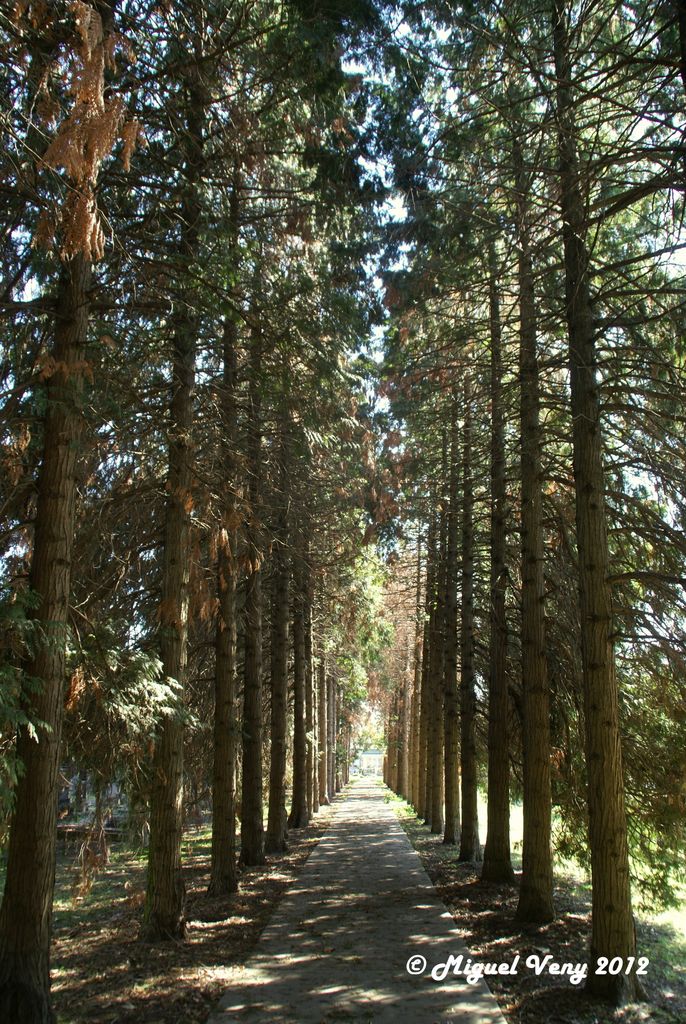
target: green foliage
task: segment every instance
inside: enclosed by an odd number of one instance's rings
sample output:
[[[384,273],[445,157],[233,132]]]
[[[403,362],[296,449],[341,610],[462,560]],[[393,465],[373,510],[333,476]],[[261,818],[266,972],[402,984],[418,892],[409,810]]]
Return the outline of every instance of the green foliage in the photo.
[[[123,624],[110,621],[98,625],[97,629],[81,638],[79,646],[70,659],[71,676],[66,699],[65,750],[80,766],[93,774],[98,784],[119,781],[130,782],[146,771],[156,727],[167,716],[187,717],[182,698],[181,688],[177,681],[161,677],[161,663],[156,651],[126,646]]]
[[[0,594],[0,846],[4,842],[7,823],[12,806],[14,789],[23,769],[23,765],[16,755],[15,738],[18,729],[25,728],[33,738],[38,738],[38,730],[47,726],[31,714],[27,699],[40,688],[40,681],[28,675],[24,668],[27,659],[34,647],[37,636],[37,624],[30,619],[30,610],[36,606],[35,596],[28,591],[18,591],[5,587]]]

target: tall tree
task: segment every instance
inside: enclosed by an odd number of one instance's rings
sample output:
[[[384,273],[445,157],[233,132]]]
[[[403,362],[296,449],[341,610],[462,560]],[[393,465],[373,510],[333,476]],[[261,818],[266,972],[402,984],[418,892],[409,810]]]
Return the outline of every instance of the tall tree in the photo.
[[[45,63],[43,85],[49,80],[50,62],[58,57],[54,38],[62,39],[72,60],[70,88],[71,105],[47,147],[41,146],[44,166],[64,169],[67,189],[59,238],[61,264],[57,281],[49,358],[45,371],[42,455],[39,472],[29,587],[36,600],[31,616],[36,626],[34,648],[25,659],[23,697],[30,723],[20,725],[15,753],[24,768],[16,786],[3,899],[0,911],[0,1015],[19,1024],[44,1024],[55,1019],[50,1003],[49,950],[54,885],[57,781],[62,727],[77,484],[81,456],[82,408],[93,262],[104,255],[104,235],[94,194],[100,168],[118,136],[124,109],[119,97],[105,95],[105,50],[112,42],[114,4],[81,5],[65,38],[47,11],[34,20],[31,12],[17,10],[16,28],[38,64]],[[29,104],[35,103],[36,65],[29,64]],[[52,97],[51,123],[64,97]],[[83,144],[89,125],[96,141],[88,147]],[[38,141],[32,132],[30,147]],[[33,722],[40,726],[36,737]]]
[[[215,642],[215,689],[212,797],[212,842],[210,892],[214,896],[230,893],[238,888],[236,861],[236,814],[235,781],[238,728],[236,718],[237,624],[238,509],[235,494],[236,477],[235,458],[237,407],[237,324],[235,316],[229,316],[224,326],[223,376],[221,402],[221,417],[224,443],[223,460],[225,493],[224,500],[225,505],[218,547],[217,582],[219,603]],[[235,221],[237,217],[238,195],[236,189],[231,197]]]
[[[292,806],[289,818],[289,826],[293,828],[302,828],[309,823],[309,814],[307,802],[307,741],[306,708],[307,669],[306,660],[306,607],[309,584],[309,569],[303,549],[304,541],[301,534],[300,545],[295,555],[293,616],[294,690],[293,780]]]
[[[446,567],[445,642],[445,671],[444,680],[445,702],[445,763],[445,818],[444,843],[452,845],[457,844],[460,834],[459,748],[460,732],[460,716],[458,678],[458,652],[459,648],[458,615],[459,535],[459,433],[458,416],[459,388],[453,391],[450,438]]]
[[[272,560],[271,643],[271,682],[270,767],[268,824],[265,846],[266,852],[273,853],[283,852],[286,848],[287,826],[286,795],[285,789],[287,754],[288,700],[288,632],[290,568],[287,550],[288,534],[289,475],[288,440],[289,423],[282,422],[280,427],[279,484],[276,536],[276,544]]]
[[[489,254],[491,446],[490,457],[491,503],[490,546],[491,550],[490,589],[491,597],[489,667],[488,777],[487,834],[481,878],[488,881],[510,882],[515,879],[510,857],[509,740],[509,704],[506,649],[507,645],[506,597],[507,579],[506,554],[506,470],[502,376],[502,331],[497,273],[497,256],[493,245]]]
[[[513,153],[516,178],[518,253],[519,321],[521,527],[521,590],[522,612],[521,639],[522,646],[521,669],[523,713],[522,734],[523,760],[523,831],[522,872],[517,917],[525,921],[545,922],[554,918],[551,831],[550,728],[549,689],[546,651],[544,553],[542,511],[541,429],[539,416],[540,392],[536,330],[536,314],[527,194],[527,183],[519,139],[513,135]]]
[[[579,176],[569,35],[570,10],[566,0],[554,0],[553,31],[560,171],[560,198],[563,227],[567,322],[568,326],[579,578],[590,845],[593,891],[591,962],[595,965],[599,956],[623,958],[625,964],[636,952],[635,928],[632,916],[627,831],[617,686],[612,635],[612,602],[604,493],[603,453],[595,346],[595,330],[590,288],[586,214]],[[621,1003],[639,996],[641,988],[634,972],[607,975],[590,970],[586,987],[593,993]]]
[[[474,580],[473,468],[472,459],[472,403],[471,384],[467,381],[465,385],[465,404],[463,434],[462,472],[463,492],[461,566],[461,677],[460,681],[461,757],[461,831],[459,857],[461,861],[481,861],[481,851],[479,837],[477,796],[476,709],[474,662],[474,611],[473,602]]]
[[[262,561],[263,557],[262,522],[262,365],[264,341],[260,310],[255,303],[252,312],[247,429],[248,483],[247,493],[248,515],[245,529],[248,567],[244,606],[244,651],[242,741],[241,842],[241,862],[249,866],[264,863],[263,791],[262,764]]]
[[[25,768],[17,785],[10,837],[5,888],[0,914],[0,1011],[4,1019],[23,1024],[44,1024],[55,1019],[50,1006],[49,952],[54,876],[57,799],[57,777],[64,703],[65,657],[69,602],[79,444],[81,434],[83,375],[89,303],[87,296],[91,272],[90,260],[76,255],[62,266],[52,352],[56,368],[46,383],[45,439],[40,473],[30,585],[40,601],[32,615],[40,630],[34,656],[24,670],[32,685],[26,689],[32,716],[41,724],[38,742],[26,725],[18,733],[17,754]]]
[[[195,365],[200,325],[194,289],[185,274],[186,287],[175,315],[171,345],[171,398],[169,412],[168,492],[165,515],[161,599],[159,612],[161,657],[164,675],[176,681],[182,694],[186,682],[189,596],[190,527],[194,482],[194,444],[193,440]],[[143,935],[150,940],[186,937],[184,912],[185,888],[182,877],[181,854],[183,787],[183,719],[179,713],[168,715],[155,736],[150,822],[150,846]],[[199,258],[202,214],[201,191],[207,96],[201,72],[204,41],[200,24],[195,25],[193,60],[186,70],[182,138],[183,160],[180,210],[181,228],[178,251],[179,269],[190,266]]]

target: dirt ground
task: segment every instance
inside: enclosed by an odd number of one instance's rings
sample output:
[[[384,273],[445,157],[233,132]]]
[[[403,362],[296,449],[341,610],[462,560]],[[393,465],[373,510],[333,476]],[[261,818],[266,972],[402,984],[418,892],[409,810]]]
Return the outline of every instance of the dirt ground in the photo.
[[[207,835],[187,836],[185,861],[189,942],[149,945],[138,941],[145,877],[143,866],[132,859],[113,857],[112,864],[102,870],[81,905],[71,908],[67,882],[73,858],[63,855],[58,866],[58,895],[65,897],[58,903],[52,952],[53,1000],[60,1024],[190,1024],[203,1023],[227,986],[228,967],[246,960],[274,909],[325,830],[331,808],[324,808],[305,830],[291,831],[287,854],[269,858],[265,867],[242,869],[239,893],[227,898],[209,898],[206,892],[209,876],[209,843]]]

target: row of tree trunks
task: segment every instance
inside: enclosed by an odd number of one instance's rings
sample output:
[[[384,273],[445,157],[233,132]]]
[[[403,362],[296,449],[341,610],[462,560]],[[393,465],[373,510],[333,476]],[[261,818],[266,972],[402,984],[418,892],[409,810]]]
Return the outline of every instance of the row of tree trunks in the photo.
[[[590,963],[602,957],[633,963],[636,947],[631,901],[618,694],[613,649],[613,616],[604,478],[600,388],[597,379],[596,339],[588,244],[588,215],[577,151],[576,96],[571,56],[572,5],[566,0],[552,0],[552,31],[567,329],[568,333],[576,519],[590,847],[593,887],[593,916]],[[414,684],[408,694],[400,681],[390,722],[389,783],[406,795],[433,831],[440,831],[445,808],[444,842],[460,842],[459,860],[476,861],[480,858],[477,811],[476,714],[474,656],[474,513],[473,424],[469,374],[465,371],[461,449],[461,581],[458,589],[455,573],[457,516],[456,417],[453,413],[449,466],[444,465],[440,481],[448,486],[447,502],[440,496],[429,511],[424,605],[418,618]],[[516,917],[522,922],[545,923],[554,918],[551,836],[550,702],[546,648],[542,445],[536,311],[527,178],[518,127],[512,125],[512,143],[518,262],[522,610],[521,665],[524,830],[522,878]],[[507,476],[501,354],[502,345],[496,257],[492,250],[490,262],[490,600],[488,746],[488,828],[482,879],[504,883],[513,880],[509,835],[509,701],[507,670]],[[600,974],[590,971],[587,986],[593,995],[621,1004],[643,995],[635,973]],[[456,799],[456,652],[454,648],[458,590],[460,601],[460,740],[461,828]],[[408,735],[407,783],[396,753]],[[444,750],[436,735],[438,717],[444,718]],[[437,773],[445,784],[445,805]]]
[[[416,594],[417,617],[413,671],[410,671],[409,648],[405,675],[390,709],[387,733],[389,740],[385,776],[389,786],[407,798],[436,835],[442,833],[447,844],[460,844],[460,860],[477,861],[482,859],[478,833],[476,753],[476,703],[474,669],[473,604],[474,552],[471,403],[467,394],[461,440],[458,429],[459,393],[454,396],[450,435],[444,442],[444,476],[448,481],[448,492],[438,502],[429,520],[423,588],[419,549]],[[498,621],[504,624],[504,536],[498,541]],[[498,824],[504,837],[509,866],[509,797],[505,786],[506,812],[500,807]],[[504,667],[505,639],[501,636],[499,713],[508,700]],[[504,520],[504,465],[496,464],[499,521]],[[501,777],[508,767],[507,746],[499,752]],[[495,375],[500,380],[499,336],[495,337]],[[502,440],[502,411],[494,444]],[[409,750],[405,767],[402,761],[402,749]],[[503,741],[502,723],[497,738]],[[458,583],[461,597],[458,615]],[[458,689],[458,650],[460,685]]]
[[[284,476],[277,532],[279,537],[271,556],[271,632],[270,684],[271,694],[269,796],[267,828],[262,849],[253,845],[258,832],[255,821],[247,822],[243,809],[242,832],[252,827],[253,844],[241,856],[242,863],[254,863],[256,849],[263,860],[266,853],[280,853],[286,849],[288,828],[304,828],[321,805],[329,803],[336,789],[333,780],[337,765],[335,745],[340,742],[345,754],[341,765],[343,778],[348,781],[352,730],[347,726],[340,738],[336,709],[336,678],[327,672],[324,654],[313,659],[313,602],[312,573],[306,551],[296,550],[289,559],[286,548],[288,531],[286,480]],[[213,819],[213,862],[225,864],[224,878],[236,889],[235,824],[235,800],[218,814],[215,804]],[[293,686],[293,788],[290,816],[286,809],[286,773],[288,746],[289,616],[292,611]],[[246,589],[246,651],[252,652],[252,645],[247,630],[255,628],[255,609],[248,604],[250,578],[255,572],[250,566]],[[279,455],[287,463],[287,425],[284,421]],[[227,629],[218,628],[218,650],[225,650]],[[243,735],[243,793],[246,785],[245,758],[247,736]],[[311,689],[312,727],[308,729],[308,685]],[[228,766],[235,773],[235,739]],[[248,682],[254,685],[254,671],[249,664],[246,669]],[[233,891],[225,886],[222,891],[212,880],[210,892]],[[228,769],[225,761],[219,758],[218,771]],[[311,741],[313,757],[306,755]],[[236,724],[235,713],[232,722],[234,736]],[[261,611],[257,621],[261,630]],[[229,588],[222,593],[225,601]]]
[[[476,752],[476,704],[474,670],[473,605],[474,545],[471,434],[472,428],[469,395],[466,401],[461,443],[458,428],[459,394],[454,393],[450,434],[443,439],[443,479],[447,479],[447,493],[439,498],[429,520],[424,591],[422,602],[421,556],[418,550],[417,595],[417,624],[414,660],[414,682],[410,688],[409,649],[406,682],[396,695],[389,725],[389,752],[386,776],[390,786],[410,801],[435,834],[442,834],[447,844],[460,844],[460,859],[476,861],[482,857],[478,834]],[[407,768],[398,770],[397,753],[401,745],[410,748]],[[458,634],[458,581],[461,597]],[[458,649],[460,653],[460,685],[458,690]],[[405,790],[403,770],[407,778],[407,794]],[[458,563],[462,566],[460,581]]]
[[[450,439],[443,467],[448,489],[444,501],[436,503],[429,521],[424,600],[422,596],[421,558],[418,551],[414,680],[406,692],[403,681],[393,695],[388,724],[389,745],[386,774],[389,785],[408,799],[435,832],[441,823],[445,843],[460,844],[461,859],[478,862],[481,855],[478,830],[475,734],[476,706],[474,671],[474,495],[472,460],[472,410],[467,381],[460,436],[459,424],[460,394],[456,388],[452,405]],[[528,824],[520,917],[524,920],[549,920],[552,913],[552,873],[550,843],[549,733],[544,631],[531,646],[529,633],[544,626],[540,447],[534,301],[530,262],[523,251],[520,270],[522,351],[521,356],[522,429],[524,626],[523,631],[523,659],[525,774],[525,820]],[[506,658],[507,646],[506,594],[507,578],[507,489],[502,372],[502,333],[495,252],[490,259],[490,390],[491,405],[490,600],[488,786],[488,831],[482,876],[485,881],[513,882],[509,837],[509,734],[510,704]],[[549,912],[535,908],[528,892],[533,875],[536,889],[547,893]],[[443,748],[438,753],[433,729],[437,716],[437,698],[442,704]],[[406,734],[409,751],[406,794],[402,782],[401,753]],[[444,789],[435,787],[436,773],[442,766]],[[532,753],[536,782],[531,786]],[[543,667],[542,683],[537,672]]]

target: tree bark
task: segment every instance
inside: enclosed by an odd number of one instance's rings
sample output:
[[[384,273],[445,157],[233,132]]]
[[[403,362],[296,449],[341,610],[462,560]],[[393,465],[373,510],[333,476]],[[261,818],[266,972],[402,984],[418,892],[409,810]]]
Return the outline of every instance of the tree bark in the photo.
[[[439,521],[438,562],[436,569],[436,597],[431,622],[431,629],[429,661],[430,691],[429,755],[429,766],[431,791],[430,808],[430,827],[433,834],[442,834],[444,827],[443,805],[444,801],[444,766],[443,762],[444,718],[444,700],[443,689],[445,665],[445,619],[447,524],[448,520],[445,499],[442,495]],[[444,437],[443,464],[443,480],[446,476],[447,458],[446,441]]]
[[[458,509],[459,497],[459,445],[457,415],[458,409],[457,394],[452,401],[451,428],[446,563],[445,638],[445,664],[444,681],[445,703],[444,713],[445,773],[445,814],[444,843],[456,846],[460,833],[459,766],[459,695],[457,679],[458,665],[458,579],[459,523]]]
[[[487,837],[484,852],[481,880],[503,883],[514,881],[510,850],[509,751],[509,704],[506,657],[507,645],[506,595],[507,583],[506,548],[507,535],[506,528],[507,507],[504,420],[502,389],[502,334],[497,279],[496,253],[493,249],[490,254],[490,278],[489,282],[491,359],[490,364],[491,435],[490,472],[491,479],[490,582],[491,607],[490,612],[488,761]]]
[[[165,519],[161,598],[159,614],[161,658],[165,677],[178,681],[179,699],[183,700],[187,672],[188,596],[194,448],[192,439],[194,415],[195,361],[199,327],[195,289],[188,283],[176,317],[173,342],[169,440],[168,490]],[[146,903],[141,937],[150,941],[186,938],[185,888],[182,876],[181,843],[183,820],[183,724],[179,713],[167,716],[158,728],[153,755],[150,818],[150,835]],[[182,139],[184,162],[180,216],[182,227],[178,256],[182,275],[198,260],[201,215],[200,184],[202,178],[205,101],[197,64],[190,64],[186,76],[187,96],[186,124]]]
[[[635,929],[632,915],[626,817],[617,688],[612,637],[612,608],[605,509],[602,441],[592,305],[590,292],[585,210],[580,186],[570,64],[567,4],[561,0],[555,0],[553,26],[565,274],[573,427],[573,454],[579,575],[590,846],[592,877],[592,934],[587,988],[593,995],[605,998],[618,1005],[642,996],[636,974],[597,975],[593,968],[599,956],[628,958],[636,955]]]
[[[306,572],[306,590],[304,596],[304,631],[305,653],[305,720],[306,742],[306,792],[308,819],[312,816],[314,803],[314,773],[315,757],[314,734],[314,685],[312,631],[312,610],[313,598],[312,575],[309,563],[309,544],[305,546]]]
[[[318,730],[319,740],[318,757],[319,761],[318,772],[319,802],[321,806],[329,804],[328,781],[328,747],[327,684],[326,659],[323,648],[320,653],[317,677],[318,681]]]
[[[164,676],[178,682],[181,696],[185,687],[187,666],[188,600],[190,536],[190,514],[192,486],[192,448],[190,439],[193,421],[195,344],[188,331],[177,333],[174,347],[169,460],[169,480],[164,539],[162,598],[160,607],[161,655]],[[168,715],[159,727],[155,742],[150,812],[150,834],[146,904],[142,937],[148,941],[186,938],[186,926],[184,913],[185,889],[182,876],[181,843],[183,820],[183,725],[179,713]]]
[[[428,769],[428,728],[430,719],[429,710],[429,674],[431,619],[434,597],[436,551],[435,553],[436,533],[435,519],[432,514],[429,525],[427,543],[427,562],[424,618],[422,632],[422,645],[419,726],[418,766],[418,794],[417,815],[426,821],[429,814],[428,792],[427,788],[430,777]]]
[[[350,721],[347,721],[345,731],[345,757],[343,769],[343,785],[347,785],[349,783],[350,775],[350,767],[352,740],[352,729]]]
[[[296,571],[294,575],[293,619],[294,683],[293,780],[292,805],[288,823],[290,827],[296,829],[305,827],[309,821],[307,798],[307,748],[306,703],[307,672],[306,661],[306,610],[308,578],[303,551],[297,553]]]
[[[471,400],[468,381],[465,385],[465,415],[463,433],[463,453],[462,472],[463,488],[461,610],[461,669],[460,692],[461,742],[461,781],[462,819],[459,861],[481,861],[478,823],[476,744],[476,704],[474,662],[474,617],[473,598],[474,554],[472,456],[472,421]]]
[[[262,568],[261,506],[262,452],[261,394],[262,340],[260,326],[254,325],[251,343],[247,450],[248,458],[248,494],[249,512],[246,527],[246,540],[248,567],[245,596],[244,680],[243,695],[241,837],[241,862],[247,865],[258,865],[264,863],[263,791],[262,764]]]
[[[407,800],[409,791],[409,757],[410,735],[410,707],[411,685],[410,636],[408,631],[406,638],[405,662],[402,677],[400,697],[400,707],[398,729],[398,743],[399,747],[397,777],[397,793]]]
[[[313,723],[312,727],[313,743],[312,799],[312,813],[316,814],[320,809],[319,790],[319,729],[318,725],[319,719],[318,692],[318,673],[316,667],[316,659],[312,658],[312,707]]]
[[[90,262],[78,255],[61,267],[52,353],[56,371],[47,379],[42,462],[39,473],[30,588],[40,602],[30,615],[38,627],[34,659],[25,666],[26,677],[37,684],[25,693],[26,708],[31,719],[43,723],[35,740],[24,727],[17,735],[17,756],[25,768],[17,784],[11,825],[4,896],[0,910],[0,1019],[17,1024],[47,1024],[56,1020],[50,1005],[49,954],[54,883],[58,770],[63,715],[66,649],[80,440],[82,428],[81,398],[89,312],[88,291],[91,275]]]
[[[526,198],[527,186],[519,143],[515,138],[513,149],[518,210],[519,259],[518,263],[520,334],[519,359],[520,386],[521,518],[521,574],[522,578],[521,673],[523,720],[523,857],[517,920],[542,924],[554,918],[551,831],[550,729],[549,690],[546,650],[544,544],[542,513],[541,431],[539,417],[539,376],[536,337],[536,312]]]
[[[423,626],[422,583],[422,567],[421,534],[417,535],[417,564],[415,616],[414,661],[414,672],[411,707],[411,736],[409,773],[410,777],[410,790],[408,798],[410,803],[416,810],[418,804],[419,776],[420,711]]]
[[[338,746],[339,740],[338,697],[338,693],[337,680],[333,674],[330,678],[330,755],[331,761],[330,794],[332,798],[340,789],[339,762],[340,762]]]
[[[265,847],[267,853],[279,853],[285,851],[287,846],[286,774],[288,719],[288,632],[289,610],[289,564],[286,552],[288,537],[288,462],[287,423],[282,423],[281,432],[277,528],[272,565],[271,642],[271,670],[270,769],[268,823]]]
[[[225,480],[225,523],[221,533],[218,554],[218,594],[219,608],[215,644],[215,698],[212,797],[212,841],[209,891],[210,895],[224,895],[237,891],[235,774],[237,733],[236,710],[236,602],[237,546],[235,483],[236,395],[237,325],[234,319],[228,318],[224,330],[224,375],[221,402],[222,425],[225,448],[224,454]]]
[[[336,712],[335,689],[335,679],[333,673],[328,675],[327,684],[327,695],[328,761],[327,776],[329,801],[333,800],[335,794],[336,742]]]

